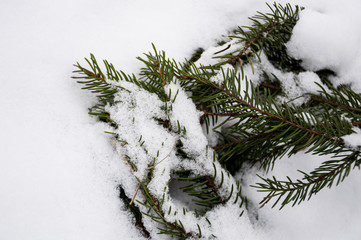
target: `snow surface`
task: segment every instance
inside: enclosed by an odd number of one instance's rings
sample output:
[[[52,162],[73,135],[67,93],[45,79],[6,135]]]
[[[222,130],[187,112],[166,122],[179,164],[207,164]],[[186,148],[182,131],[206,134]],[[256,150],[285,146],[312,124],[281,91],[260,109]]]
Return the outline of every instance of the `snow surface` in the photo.
[[[341,4],[337,1],[330,1],[323,5],[320,4],[325,1],[320,1],[312,8],[307,9],[301,13],[301,18],[294,30],[293,36],[288,45],[289,51],[293,57],[303,60],[304,67],[309,70],[333,69],[337,75],[333,81],[337,84],[352,84],[354,89],[361,91],[361,83],[358,79],[361,73],[361,33],[360,29],[361,19],[359,13],[361,6],[361,1],[348,1],[347,4]]]
[[[141,64],[134,58],[151,49],[151,41],[160,49],[165,50],[168,56],[180,60],[190,56],[193,50],[199,47],[208,48],[236,25],[247,25],[249,16],[267,8],[263,1],[217,1],[213,0],[193,1],[187,0],[176,2],[163,0],[147,1],[130,0],[118,1],[71,0],[53,1],[37,0],[31,1],[1,0],[0,5],[0,68],[1,72],[0,167],[0,239],[63,239],[143,239],[131,222],[118,197],[117,185],[125,179],[134,180],[110,142],[109,137],[103,133],[106,127],[87,115],[87,110],[94,98],[80,89],[70,78],[73,64],[92,53],[99,58],[106,58],[116,66],[128,72],[135,72]],[[361,177],[357,169],[338,187],[323,191],[309,201],[293,208],[286,208],[281,211],[266,206],[258,211],[260,222],[252,223],[235,215],[231,208],[220,208],[217,215],[210,217],[225,222],[217,231],[217,235],[229,239],[351,239],[361,239],[361,206]],[[303,1],[306,10],[302,14],[289,45],[289,52],[295,57],[304,60],[304,67],[311,71],[329,67],[336,71],[335,83],[349,83],[361,92],[360,70],[361,62],[361,17],[359,13],[361,2],[357,0],[341,1]],[[298,176],[294,169],[309,170],[324,158],[301,154],[278,162],[272,174],[279,176]],[[253,184],[256,180],[251,169],[237,176],[246,183]],[[255,205],[262,198],[261,194],[248,187],[246,191]],[[242,228],[242,236],[235,228]],[[305,79],[315,78],[306,74]]]

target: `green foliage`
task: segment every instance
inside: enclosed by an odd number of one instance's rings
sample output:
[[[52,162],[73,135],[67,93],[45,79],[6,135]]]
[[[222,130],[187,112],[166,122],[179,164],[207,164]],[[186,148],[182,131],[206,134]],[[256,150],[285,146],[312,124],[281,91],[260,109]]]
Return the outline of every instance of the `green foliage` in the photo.
[[[115,96],[136,91],[132,87],[126,88],[126,82],[158,97],[164,104],[163,109],[165,118],[155,119],[157,123],[169,132],[179,136],[179,140],[175,143],[176,155],[186,161],[197,161],[197,157],[190,153],[188,149],[183,148],[182,137],[187,135],[186,129],[178,121],[178,126],[172,126],[172,105],[175,101],[178,94],[167,90],[166,86],[177,81],[177,76],[184,71],[182,66],[166,58],[164,52],[158,53],[154,48],[154,54],[145,54],[145,58],[138,58],[146,66],[140,70],[139,78],[132,75],[128,75],[121,71],[116,71],[112,64],[103,61],[108,74],[104,74],[98,66],[96,59],[91,55],[91,60],[87,60],[91,70],[81,67],[79,64],[75,65],[78,69],[74,72],[81,75],[74,78],[81,78],[92,79],[85,81],[77,81],[81,84],[85,85],[84,89],[88,89],[97,94],[100,103],[91,108],[90,114],[95,116],[93,108],[99,110],[98,118],[104,121],[104,115],[108,116],[106,120],[117,130],[120,123],[115,121],[107,110],[111,106],[123,103]],[[143,222],[144,217],[148,217],[156,223],[160,234],[176,235],[181,239],[189,237],[198,238],[202,236],[201,226],[196,226],[197,231],[189,231],[184,227],[181,219],[169,220],[170,216],[193,214],[184,208],[182,212],[169,206],[169,194],[166,186],[162,197],[157,196],[147,187],[155,179],[154,168],[158,165],[154,162],[146,168],[147,173],[145,179],[136,176],[142,196],[142,200],[131,201],[133,198],[120,187],[120,196],[128,209],[133,214],[136,224],[145,237],[151,234]],[[204,214],[219,204],[225,205],[229,200],[243,208],[245,199],[240,194],[241,189],[239,183],[223,184],[229,177],[224,169],[218,164],[210,163],[213,170],[200,174],[194,169],[188,169],[184,167],[177,168],[173,172],[173,178],[191,183],[182,189],[195,203],[198,207],[194,210],[195,217],[201,219]],[[134,159],[126,155],[121,154],[132,172],[139,173],[139,167]],[[128,141],[114,130],[113,139],[118,143],[127,147]],[[140,149],[148,152],[141,135],[138,141]],[[220,189],[229,187],[226,196]],[[210,160],[217,161],[215,154]],[[105,96],[108,92],[113,93]]]
[[[271,6],[267,4],[271,12],[267,13],[258,12],[255,16],[248,18],[252,21],[252,25],[243,27],[239,27],[233,31],[233,35],[230,36],[231,39],[235,39],[240,45],[241,47],[234,51],[225,55],[217,57],[225,60],[216,65],[221,65],[227,63],[234,65],[238,64],[242,65],[246,62],[251,62],[251,57],[259,58],[259,53],[264,52],[270,61],[277,67],[288,70],[296,70],[301,68],[299,62],[287,55],[285,44],[290,38],[292,33],[293,28],[297,21],[299,16],[299,12],[303,9],[297,6],[293,7],[289,4],[283,6],[279,4],[275,4]]]
[[[180,188],[197,206],[194,212],[198,221],[215,207],[230,202],[244,208],[247,202],[241,191],[240,184],[233,180],[233,176],[242,169],[245,163],[260,167],[265,171],[271,171],[276,161],[285,155],[291,156],[302,151],[316,155],[324,155],[330,158],[309,173],[301,172],[304,176],[300,179],[259,178],[262,182],[253,186],[267,194],[261,202],[262,206],[274,199],[273,206],[295,205],[309,199],[324,188],[340,184],[355,167],[360,167],[360,146],[354,147],[347,146],[342,137],[354,133],[354,129],[361,127],[361,95],[346,86],[334,87],[330,84],[327,77],[333,71],[322,71],[318,72],[324,84],[319,84],[319,93],[309,93],[302,95],[306,100],[302,105],[296,105],[291,102],[280,102],[277,97],[282,91],[282,84],[273,73],[264,72],[261,83],[255,84],[245,75],[244,68],[259,63],[262,53],[277,68],[297,74],[303,70],[300,63],[287,55],[285,44],[289,40],[302,8],[274,4],[270,9],[270,13],[259,13],[251,18],[252,26],[240,27],[234,31],[230,39],[236,39],[237,50],[227,51],[230,47],[217,52],[215,58],[220,59],[217,64],[205,66],[196,63],[204,49],[198,49],[192,59],[181,64],[167,58],[164,52],[158,52],[153,45],[154,52],[146,54],[144,58],[138,58],[144,65],[138,77],[116,70],[112,64],[105,61],[106,74],[102,71],[93,55],[87,61],[89,69],[84,68],[78,63],[74,72],[83,88],[97,94],[98,103],[90,109],[89,114],[98,116],[100,120],[107,122],[116,129],[119,123],[113,120],[107,108],[123,103],[116,101],[117,94],[135,91],[122,83],[133,84],[143,91],[153,94],[163,103],[162,109],[164,116],[154,120],[168,132],[178,137],[174,146],[177,157],[183,161],[199,162],[203,156],[196,156],[184,146],[182,140],[188,136],[187,129],[179,121],[175,122],[172,115],[173,106],[180,91],[173,92],[166,87],[172,84],[178,84],[187,92],[194,103],[203,114],[200,119],[207,132],[215,132],[218,138],[218,145],[210,149],[213,171],[207,170],[202,173],[197,170],[180,166],[172,170],[172,180],[183,181],[189,185]],[[160,234],[171,235],[181,239],[202,237],[202,227],[198,225],[188,230],[176,215],[187,215],[189,210],[184,208],[182,213],[167,203],[169,197],[167,185],[162,197],[156,196],[148,186],[155,178],[154,167],[163,160],[155,164],[156,155],[152,164],[148,166],[146,178],[136,177],[143,198],[134,202],[137,206],[125,204],[135,217],[137,225],[147,237],[151,236],[143,222],[143,217],[148,217],[156,223]],[[132,171],[138,172],[137,163],[128,156],[122,156]],[[121,188],[121,197],[125,203],[130,203],[131,196]],[[115,132],[113,138],[126,147],[128,142]],[[147,152],[144,142],[140,136],[139,148]],[[221,82],[214,81],[214,76],[220,76]],[[224,68],[228,63],[234,68]]]

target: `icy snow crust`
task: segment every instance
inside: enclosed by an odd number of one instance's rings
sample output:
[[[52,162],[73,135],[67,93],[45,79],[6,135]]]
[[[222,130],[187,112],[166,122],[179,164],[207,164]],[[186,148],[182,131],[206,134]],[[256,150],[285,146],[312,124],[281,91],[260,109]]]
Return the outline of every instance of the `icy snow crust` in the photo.
[[[0,236],[4,239],[21,240],[26,239],[55,240],[86,239],[90,240],[107,239],[144,239],[134,226],[118,197],[117,185],[126,181],[125,191],[133,194],[138,185],[132,173],[109,142],[109,136],[102,133],[108,127],[87,116],[87,109],[94,99],[68,80],[72,68],[71,64],[92,52],[99,58],[104,58],[128,72],[135,72],[140,66],[134,57],[148,51],[151,42],[179,61],[192,53],[193,49],[215,45],[214,39],[218,38],[236,25],[247,25],[249,16],[266,9],[264,1],[186,1],[176,2],[162,0],[150,1],[110,1],[106,3],[94,1],[71,0],[53,1],[4,1],[0,3],[0,27],[2,35],[0,42],[1,93],[0,144]],[[355,171],[339,186],[322,192],[309,201],[297,207],[280,210],[265,207],[258,211],[258,222],[250,221],[245,215],[239,219],[235,206],[220,207],[211,212],[207,218],[219,227],[212,229],[215,235],[230,239],[329,239],[360,239],[361,193],[361,181],[359,172]],[[348,83],[360,91],[361,51],[360,37],[361,33],[360,1],[321,0],[317,1],[289,1],[306,6],[288,46],[289,54],[303,61],[304,67],[311,72],[297,78],[310,82],[318,81],[311,71],[331,67],[336,73],[334,84]],[[309,170],[325,159],[301,153],[277,162],[272,175],[298,177],[294,169]],[[241,180],[251,203],[256,206],[263,196],[246,186],[257,182],[255,168],[239,173],[237,178]],[[163,138],[144,134],[144,138],[153,139],[158,143],[165,142],[158,159],[172,151],[174,136]],[[169,158],[160,164],[164,168],[170,168],[178,162],[171,153]],[[359,141],[359,136],[355,134],[343,138],[352,145]],[[257,82],[257,71],[251,79]],[[154,161],[146,157],[145,162]],[[163,114],[156,111],[149,114]],[[162,191],[155,186],[154,191]]]

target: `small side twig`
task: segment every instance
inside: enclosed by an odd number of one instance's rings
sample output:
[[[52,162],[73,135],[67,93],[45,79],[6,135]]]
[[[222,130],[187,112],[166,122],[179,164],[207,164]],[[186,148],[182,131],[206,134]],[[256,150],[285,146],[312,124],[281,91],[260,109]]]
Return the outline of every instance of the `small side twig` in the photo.
[[[271,89],[277,91],[281,91],[282,89],[282,88],[266,82],[262,82],[261,81],[260,86]]]
[[[130,163],[128,161],[123,154],[119,151],[118,150],[116,145],[112,138],[110,138],[110,141],[115,149],[120,155],[123,160],[130,169],[133,174],[134,170]]]
[[[341,107],[353,112],[360,113],[361,113],[361,109],[351,107],[344,104],[343,103],[335,102],[325,99],[315,96],[311,96],[311,100],[316,101],[321,103],[325,103],[336,107]]]
[[[162,162],[169,157],[172,152],[174,147],[175,147],[176,143],[176,140],[170,152],[162,159],[157,163],[150,167],[146,168],[146,170],[150,170],[154,168]]]
[[[213,190],[216,194],[220,200],[223,206],[224,205],[225,205],[226,202],[225,201],[220,194],[218,189],[217,187],[212,180],[211,177],[207,176],[205,176],[206,179],[208,183],[207,184],[211,187],[212,187]]]
[[[232,112],[227,113],[221,112],[223,113],[219,112],[209,112],[205,110],[203,110],[204,115],[208,115],[219,116],[235,116],[240,115],[240,113],[236,113]]]
[[[275,192],[259,207],[261,209],[262,208],[274,197],[275,193]]]
[[[162,81],[164,91],[166,100],[167,103],[168,100],[168,96],[165,91],[165,87],[166,83],[161,70],[160,64],[156,61],[155,64],[158,69],[158,71]]]
[[[209,112],[205,110],[203,110],[204,115],[215,116],[238,116],[244,114],[244,113],[228,112]],[[260,115],[254,114],[251,115],[247,117],[252,117],[257,118],[255,117],[260,117]]]
[[[139,183],[139,184],[134,195],[133,196],[133,197],[130,202],[129,205],[133,205],[131,204],[133,203],[138,192],[141,186],[141,183]]]

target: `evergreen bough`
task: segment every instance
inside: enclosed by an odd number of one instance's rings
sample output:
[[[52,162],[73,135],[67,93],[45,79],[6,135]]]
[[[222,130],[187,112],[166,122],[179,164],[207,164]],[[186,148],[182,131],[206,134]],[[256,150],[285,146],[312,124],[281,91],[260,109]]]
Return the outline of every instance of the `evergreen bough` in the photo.
[[[88,68],[77,63],[74,78],[87,89],[96,94],[98,103],[89,109],[89,113],[108,123],[115,130],[110,132],[112,143],[134,176],[137,188],[131,189],[124,182],[120,187],[120,197],[133,215],[137,226],[146,237],[158,239],[156,233],[170,235],[177,239],[217,238],[212,234],[212,224],[206,214],[219,205],[239,205],[241,215],[247,207],[246,196],[242,196],[240,184],[232,177],[247,164],[258,166],[266,171],[272,170],[274,163],[286,154],[290,156],[302,151],[316,155],[326,155],[329,159],[309,173],[300,171],[304,176],[299,179],[260,178],[261,182],[253,186],[267,194],[261,202],[261,207],[272,200],[282,208],[289,204],[294,205],[310,198],[324,188],[339,184],[347,177],[352,169],[360,166],[360,147],[347,145],[342,137],[353,133],[361,124],[361,95],[346,86],[333,87],[328,80],[329,70],[316,72],[323,81],[318,83],[319,89],[317,93],[303,93],[300,97],[304,99],[301,104],[279,100],[285,95],[283,84],[275,74],[264,71],[258,82],[250,81],[245,71],[246,67],[253,69],[257,65],[262,65],[261,59],[266,59],[277,69],[297,75],[304,71],[299,60],[291,58],[287,53],[285,45],[290,38],[302,7],[274,4],[268,13],[259,13],[250,19],[252,23],[249,27],[239,27],[229,36],[230,41],[223,44],[213,57],[219,60],[211,65],[196,64],[204,49],[199,49],[189,62],[179,63],[166,57],[164,52],[153,51],[138,59],[145,64],[138,76],[130,75],[116,69],[111,63],[104,61],[105,71],[101,69],[93,55],[87,60]],[[163,129],[166,140],[161,143],[157,152],[152,151],[152,145],[140,136],[122,136],[122,122],[117,122],[116,111],[123,107],[123,111],[133,111],[141,101],[148,97],[159,103],[158,112],[146,119],[137,119],[136,113],[130,123],[137,129],[143,120],[151,122],[151,126]],[[196,133],[189,132],[192,126],[176,114],[178,99],[187,95],[202,115],[196,115],[198,131],[203,126],[204,132],[201,137],[205,138],[206,133],[215,133],[218,138],[218,145],[200,144],[201,150],[191,142]],[[173,203],[170,187],[179,185],[184,193],[194,204],[181,208]],[[137,99],[137,94],[146,94],[146,98]],[[206,228],[211,230],[201,231]]]

